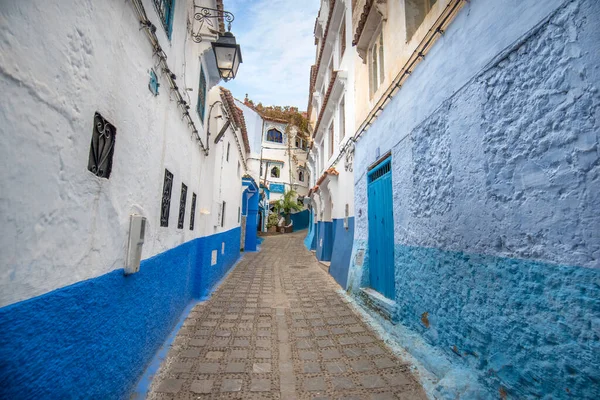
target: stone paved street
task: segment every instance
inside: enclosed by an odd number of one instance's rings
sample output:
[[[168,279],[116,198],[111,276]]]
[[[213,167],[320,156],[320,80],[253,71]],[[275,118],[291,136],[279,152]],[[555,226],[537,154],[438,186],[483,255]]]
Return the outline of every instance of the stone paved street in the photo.
[[[425,394],[406,364],[393,355],[336,291],[339,287],[321,268],[301,241],[305,233],[267,237],[259,253],[245,254],[244,258],[209,300],[196,306],[186,320],[153,382],[148,399],[230,398],[274,399],[426,399]]]

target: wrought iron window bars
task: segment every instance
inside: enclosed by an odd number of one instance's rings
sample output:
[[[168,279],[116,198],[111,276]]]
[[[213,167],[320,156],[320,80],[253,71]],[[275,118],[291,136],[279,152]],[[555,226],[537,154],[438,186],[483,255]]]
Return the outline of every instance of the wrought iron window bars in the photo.
[[[111,174],[116,132],[116,128],[96,112],[94,116],[94,122],[93,133],[90,148],[88,163],[88,170],[99,177],[108,179]]]

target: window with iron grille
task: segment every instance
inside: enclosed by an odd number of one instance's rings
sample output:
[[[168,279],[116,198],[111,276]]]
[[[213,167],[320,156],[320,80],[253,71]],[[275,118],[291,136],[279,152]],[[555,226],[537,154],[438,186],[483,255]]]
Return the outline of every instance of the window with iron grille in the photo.
[[[224,200],[222,203],[221,224],[221,228],[222,227],[224,226],[225,218],[226,207],[226,203]]]
[[[93,131],[88,161],[88,170],[99,177],[108,179],[111,173],[115,142],[116,132],[116,128],[109,122],[103,118],[97,111],[94,116],[94,122]]]
[[[194,228],[195,217],[196,201],[196,195],[197,194],[193,193],[192,198],[191,210],[190,221],[190,230],[193,230]]]
[[[165,168],[165,173],[164,180],[161,207],[160,227],[168,227],[169,218],[170,210],[170,204],[172,188],[173,180],[173,174]]]
[[[181,193],[180,198],[179,215],[178,218],[178,229],[183,229],[185,216],[185,212],[187,196],[187,187],[186,185],[182,183]]]
[[[172,28],[175,0],[153,0],[154,5],[168,38],[171,39]]]
[[[201,123],[204,123],[205,108],[206,98],[206,90],[207,84],[204,72],[202,66],[201,66],[198,95],[197,111],[200,118]]]

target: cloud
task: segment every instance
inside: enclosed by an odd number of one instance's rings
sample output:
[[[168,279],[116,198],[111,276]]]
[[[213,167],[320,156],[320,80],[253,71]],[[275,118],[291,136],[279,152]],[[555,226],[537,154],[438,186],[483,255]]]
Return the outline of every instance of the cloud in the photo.
[[[303,111],[307,105],[310,66],[315,63],[315,50],[313,32],[315,19],[318,12],[319,0],[225,0],[225,9],[235,14],[232,30],[241,46],[243,61],[239,69],[236,79],[224,85],[239,99],[243,99],[246,93],[256,102],[261,102],[265,105],[286,105],[297,106]]]

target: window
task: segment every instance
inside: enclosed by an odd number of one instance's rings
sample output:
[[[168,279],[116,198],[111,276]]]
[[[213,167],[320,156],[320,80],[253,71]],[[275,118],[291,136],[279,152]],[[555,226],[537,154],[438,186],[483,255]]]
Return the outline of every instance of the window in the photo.
[[[197,194],[193,193],[192,198],[191,212],[190,219],[190,230],[193,230],[194,228],[195,217],[196,201],[196,195]]]
[[[369,75],[370,79],[371,95],[373,95],[377,90],[382,83],[384,78],[384,59],[383,36],[382,29],[380,31],[371,47],[370,47],[368,56],[369,62]]]
[[[338,142],[342,141],[345,135],[345,98],[342,98],[342,99],[339,106],[339,133]]]
[[[299,171],[298,174],[298,178],[300,182],[304,182],[304,173],[303,171]]]
[[[221,224],[221,227],[224,227],[225,215],[226,207],[226,203],[224,200],[222,203]]]
[[[201,123],[204,123],[205,108],[206,98],[206,90],[207,84],[204,72],[202,66],[201,66],[198,95],[197,111],[200,118]]]
[[[436,2],[438,0],[405,0],[405,15],[406,21],[407,39],[405,40],[409,41],[423,22],[426,16]]]
[[[339,54],[340,60],[341,60],[345,52],[346,46],[346,31],[345,18],[345,14],[342,18],[342,22],[339,35],[339,40],[340,50]]]
[[[227,145],[226,156],[226,160],[228,163],[229,159],[230,145],[230,143],[229,141]]]
[[[116,132],[116,128],[109,122],[103,118],[97,111],[94,116],[94,121],[93,130],[88,161],[88,170],[99,177],[109,179],[111,173],[115,142]]]
[[[187,196],[187,187],[186,185],[182,183],[182,185],[180,199],[179,213],[178,220],[178,229],[183,229],[184,226],[185,212]]]
[[[173,20],[174,6],[175,0],[153,0],[154,5],[164,28],[168,38],[171,39],[172,27]]]
[[[282,143],[283,142],[283,138],[282,134],[279,130],[275,129],[269,129],[267,133],[267,139],[265,140],[278,143]]]
[[[280,176],[280,171],[279,167],[275,166],[271,169],[271,177],[279,178]]]
[[[160,84],[159,85],[158,79],[154,70],[152,68],[150,71],[150,79],[148,87],[151,92],[154,96],[157,96],[159,92],[159,88]]]
[[[329,157],[332,157],[334,149],[334,142],[335,144],[334,135],[334,125],[333,120],[329,128]]]
[[[168,227],[170,208],[171,193],[172,189],[173,179],[173,174],[165,168],[165,174],[164,178],[162,200],[161,204],[161,208],[160,227]]]

